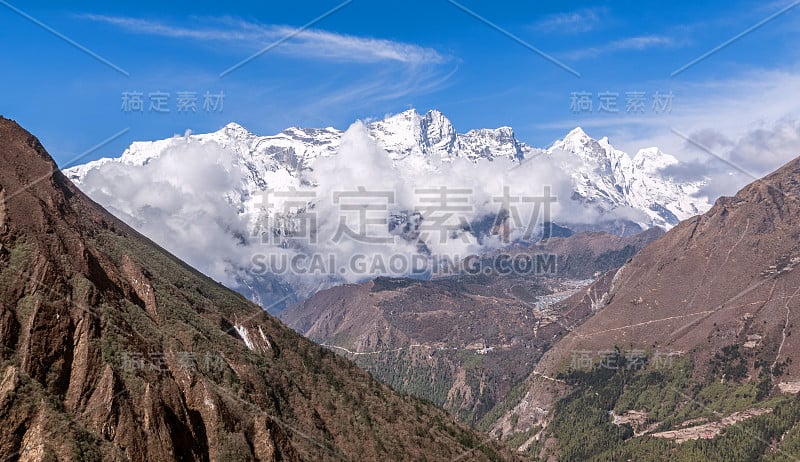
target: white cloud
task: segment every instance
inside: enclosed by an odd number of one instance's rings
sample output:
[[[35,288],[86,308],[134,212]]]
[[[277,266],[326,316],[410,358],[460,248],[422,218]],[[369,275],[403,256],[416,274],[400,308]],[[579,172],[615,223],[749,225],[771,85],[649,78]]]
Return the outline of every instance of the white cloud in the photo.
[[[250,255],[240,237],[247,235],[247,222],[226,199],[231,192],[237,190],[243,174],[240,166],[233,163],[234,156],[214,143],[204,144],[188,141],[176,145],[145,165],[135,166],[110,162],[89,171],[82,183],[83,190],[117,216],[170,251],[211,277],[228,285],[235,285],[236,268],[247,264]]]
[[[740,138],[736,144],[730,149],[729,156],[731,162],[739,166],[747,171],[751,171],[758,175],[763,175],[800,155],[800,121],[789,119],[783,119],[773,124],[766,124],[750,131]]]
[[[534,28],[543,32],[576,33],[582,33],[590,31],[596,28],[601,22],[601,17],[605,15],[607,9],[601,8],[587,8],[573,11],[560,13],[547,16],[541,20],[534,24]]]
[[[746,132],[735,142],[716,147],[702,144],[703,132],[692,133],[689,138],[707,148],[713,155],[705,152],[708,156],[704,162],[698,163],[698,171],[704,172],[711,180],[703,192],[714,196],[731,195],[749,183],[770,173],[800,155],[800,120],[786,118],[774,122],[764,123]],[[687,150],[698,147],[687,141]],[[722,157],[723,161],[714,156]]]
[[[308,99],[312,101],[301,107],[305,112],[311,114],[326,114],[345,106],[351,109],[371,109],[376,102],[397,100],[412,95],[422,95],[441,89],[457,71],[457,66],[445,73],[437,69],[383,70],[355,79],[342,87],[333,89]],[[310,89],[306,93],[310,91],[316,92],[320,89]]]
[[[628,37],[616,40],[594,47],[589,47],[571,51],[563,54],[567,59],[577,60],[597,57],[608,54],[626,51],[641,51],[659,48],[664,49],[671,49],[683,46],[683,42],[675,40],[673,37],[662,35],[644,35],[638,36]]]
[[[256,51],[278,41],[292,37],[274,48],[275,52],[306,58],[343,62],[359,62],[366,63],[393,62],[411,65],[441,64],[449,59],[433,49],[403,42],[341,34],[311,28],[303,30],[283,25],[263,25],[230,18],[200,21],[201,25],[186,27],[153,20],[128,17],[87,14],[80,17],[93,21],[109,24],[130,32],[139,34],[211,42],[224,42],[236,44]]]

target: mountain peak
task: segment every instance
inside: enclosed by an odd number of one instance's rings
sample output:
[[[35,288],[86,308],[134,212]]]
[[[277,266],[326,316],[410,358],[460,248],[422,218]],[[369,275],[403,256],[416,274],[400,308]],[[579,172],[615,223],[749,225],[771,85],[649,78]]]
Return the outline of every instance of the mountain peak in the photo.
[[[574,153],[582,153],[588,151],[599,151],[604,151],[604,149],[597,147],[598,141],[592,138],[580,127],[576,127],[566,134],[563,139],[558,140],[551,145],[550,150],[561,150]],[[611,148],[612,147],[605,142],[603,148]]]
[[[384,120],[398,119],[411,120],[417,120],[422,117],[419,113],[415,108],[411,108],[404,111],[393,115],[386,118]]]
[[[671,155],[665,153],[656,147],[651,147],[649,148],[640,149],[633,159],[633,162],[636,167],[649,172],[662,169],[667,166],[679,163],[678,159]]]
[[[14,121],[0,116],[0,138],[5,146],[0,146],[2,150],[4,163],[2,173],[3,182],[0,186],[0,193],[5,193],[5,201],[9,201],[16,196],[21,196],[37,192],[41,189],[47,189],[54,183],[62,187],[65,181],[55,162],[47,153],[37,138],[28,132]],[[0,213],[0,221],[4,215]]]
[[[446,118],[446,116],[440,111],[436,109],[431,109],[426,112],[425,116],[432,118]]]
[[[230,135],[252,135],[252,132],[251,132],[243,126],[235,122],[230,122],[218,131],[226,133]]]
[[[436,109],[431,109],[421,115],[414,107],[405,111],[385,117],[382,122],[391,123],[397,123],[395,122],[406,123],[411,122],[412,124],[427,123],[438,123],[446,125],[451,124],[449,119],[440,111]]]
[[[455,133],[452,123],[443,113],[437,110],[433,109],[426,112],[421,118],[422,123],[423,123],[429,127],[433,126],[438,127],[443,127],[443,130]]]
[[[579,126],[578,126],[573,129],[566,135],[564,139],[583,138],[590,138],[586,132]]]

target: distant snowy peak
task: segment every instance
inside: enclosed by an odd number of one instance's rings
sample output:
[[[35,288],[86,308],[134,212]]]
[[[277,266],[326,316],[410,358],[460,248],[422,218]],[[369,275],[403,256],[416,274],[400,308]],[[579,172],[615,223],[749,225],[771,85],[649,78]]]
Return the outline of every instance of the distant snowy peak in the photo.
[[[547,150],[551,154],[562,152],[573,154],[590,163],[610,164],[627,155],[623,152],[615,149],[610,145],[607,136],[598,140],[591,137],[583,131],[582,127],[577,127],[568,133],[564,138],[553,143]]]
[[[581,127],[577,127],[572,130],[562,139],[558,140],[551,145],[550,149],[554,150],[558,149],[570,152],[577,152],[582,151],[589,145],[597,142],[593,138],[589,137]]]
[[[412,109],[389,117],[383,120],[370,123],[367,128],[374,139],[396,159],[402,159],[409,156],[418,156],[428,158],[434,161],[446,161],[461,157],[473,160],[484,158],[492,160],[496,158],[523,159],[525,146],[517,141],[511,127],[502,127],[495,129],[484,129],[472,130],[463,134],[458,134],[450,120],[437,110],[431,110],[423,115]]]
[[[528,148],[524,144],[517,141],[511,127],[502,127],[495,129],[484,129],[472,130],[468,132],[460,137],[460,146],[470,159],[485,158],[491,159],[498,158],[504,158],[516,160],[521,160],[525,157],[525,153]]]
[[[216,133],[222,132],[225,138],[231,139],[246,140],[253,137],[254,135],[244,127],[234,122],[230,122]]]
[[[447,131],[448,120],[446,125],[442,123],[438,127],[434,124],[425,126],[423,119],[415,110],[409,110],[384,119],[385,120],[369,123],[368,129],[373,138],[381,142],[382,146],[396,158],[401,158],[412,155],[423,156],[431,154],[431,146],[427,131],[431,129],[434,140],[440,143],[454,142],[456,133],[452,132],[452,139],[448,139]],[[439,136],[437,140],[437,131]]]
[[[663,174],[663,168],[679,163],[678,159],[654,147],[639,150],[633,159],[625,152],[615,149],[605,137],[598,140],[591,137],[579,127],[569,132],[564,138],[555,142],[545,152],[562,162],[562,167],[572,174],[576,193],[586,201],[612,207],[629,207],[644,213],[651,224],[667,228],[674,226],[680,221],[708,210],[710,206],[707,198],[699,195],[704,182],[677,182]]]
[[[636,168],[649,173],[656,173],[671,165],[677,164],[679,163],[678,159],[671,155],[665,153],[656,147],[652,147],[639,150],[639,151],[633,159],[633,163]]]

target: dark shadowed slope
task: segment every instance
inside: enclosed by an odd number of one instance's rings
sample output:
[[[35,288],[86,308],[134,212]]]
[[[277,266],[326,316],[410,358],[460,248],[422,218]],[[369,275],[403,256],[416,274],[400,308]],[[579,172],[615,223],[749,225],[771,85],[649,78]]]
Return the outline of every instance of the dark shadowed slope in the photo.
[[[11,121],[0,117],[0,453],[4,460],[111,460],[156,461],[185,460],[449,460],[484,460],[504,457],[493,441],[485,444],[484,436],[450,421],[445,413],[411,398],[399,396],[350,363],[300,337],[242,297],[199,274],[128,227],[87,198],[62,175],[36,138]]]

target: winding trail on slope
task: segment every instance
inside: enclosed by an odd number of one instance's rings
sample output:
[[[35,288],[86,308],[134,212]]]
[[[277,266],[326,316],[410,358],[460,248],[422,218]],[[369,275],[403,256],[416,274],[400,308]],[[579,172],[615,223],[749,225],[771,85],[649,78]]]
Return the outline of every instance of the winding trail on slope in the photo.
[[[362,355],[374,355],[387,353],[398,352],[415,348],[425,348],[434,349],[438,351],[449,350],[463,350],[478,351],[467,348],[449,347],[433,347],[429,345],[421,344],[412,344],[407,346],[394,349],[369,351],[367,352],[358,352],[339,346],[325,343],[321,343],[320,346],[341,350],[347,353],[355,356]]]
[[[779,359],[787,337],[787,331],[789,324],[791,311],[789,305],[792,299],[797,296],[800,291],[799,287],[788,299],[785,304],[786,314],[785,322],[782,331],[782,340],[779,346],[777,354],[775,359],[771,366],[771,371],[773,371],[777,364]],[[774,371],[773,374],[774,377]]]
[[[579,338],[585,338],[604,333],[616,331],[658,323],[677,319],[681,319],[694,316],[705,315],[712,313],[717,310],[709,310],[705,311],[670,317],[647,321],[629,325],[592,332],[585,334],[577,334]]]
[[[534,370],[533,372],[532,370],[532,374],[543,378],[550,381],[566,384],[568,384],[566,381],[552,377],[538,371]]]
[[[694,321],[672,332],[671,337],[686,329],[712,314],[726,307],[727,304],[740,298],[748,294],[762,285],[767,282],[775,280],[765,280],[752,284],[721,304],[711,310],[706,310],[688,314],[669,317],[632,324],[583,334],[575,334],[580,338],[585,338],[604,333],[628,329],[672,320],[698,316],[703,316],[703,318]],[[800,293],[800,288],[797,292]]]

